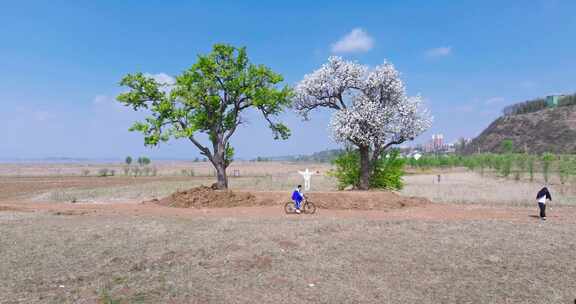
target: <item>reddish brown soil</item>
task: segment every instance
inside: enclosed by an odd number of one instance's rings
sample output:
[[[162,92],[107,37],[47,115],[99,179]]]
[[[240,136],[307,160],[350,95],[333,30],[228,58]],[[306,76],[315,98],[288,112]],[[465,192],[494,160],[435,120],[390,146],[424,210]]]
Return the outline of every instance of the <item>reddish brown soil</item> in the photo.
[[[200,186],[184,191],[177,192],[163,199],[144,202],[145,203],[155,203],[162,206],[186,208],[224,208],[237,207],[281,205],[289,201],[289,193],[283,192],[258,192],[214,190],[205,186]],[[427,199],[411,197],[404,197],[392,192],[384,191],[371,191],[367,192],[353,191],[343,191],[339,192],[312,192],[307,195],[308,199],[321,209],[388,210],[422,206],[431,203]]]
[[[286,215],[281,205],[273,206],[262,206],[200,209],[196,208],[173,208],[152,204],[125,203],[103,204],[38,203],[20,203],[1,203],[0,211],[22,211],[47,212],[57,215],[112,216],[156,216],[177,218],[212,217],[260,218],[264,219],[289,217],[302,220],[314,219],[319,217],[338,218],[359,218],[371,220],[415,220],[438,221],[483,220],[489,220],[523,222],[535,222],[539,221],[536,208],[520,208],[494,207],[475,205],[441,204],[435,203],[428,204],[415,208],[405,208],[393,210],[348,210],[320,209],[315,215]],[[548,222],[563,222],[576,223],[576,208],[572,207],[551,208],[548,214]]]
[[[223,190],[214,190],[209,187],[203,186],[199,186],[188,190],[176,192],[169,196],[160,200],[152,201],[162,206],[185,208],[222,208],[244,206],[253,206],[257,202],[253,194],[246,192],[238,192]]]
[[[176,195],[177,203],[194,208],[169,208],[171,201],[165,199],[157,204],[140,204],[134,201],[107,204],[91,203],[47,203],[29,202],[23,199],[23,195],[32,192],[63,187],[94,187],[149,182],[166,179],[166,177],[134,178],[127,177],[101,178],[94,177],[82,178],[76,177],[48,178],[0,178],[0,212],[42,211],[64,216],[75,215],[169,216],[180,217],[211,216],[216,217],[254,217],[258,218],[297,217],[284,214],[283,205],[290,200],[290,193],[277,191],[257,191],[251,192],[235,191],[231,194],[224,194],[222,200],[218,194],[207,194],[199,190]],[[537,221],[536,208],[493,207],[480,205],[467,205],[430,203],[424,199],[403,197],[391,192],[373,191],[365,192],[346,191],[342,192],[312,192],[308,194],[310,200],[319,207],[317,214],[312,216],[308,215],[299,216],[300,219],[311,219],[319,217],[382,219],[456,220],[492,220]],[[576,222],[576,208],[568,207],[552,207],[549,211],[549,221]],[[217,203],[198,200],[194,201],[194,197],[199,194],[210,199],[217,197]],[[185,199],[192,199],[188,204]],[[173,178],[179,180],[187,178]]]
[[[53,189],[84,188],[92,188],[116,186],[121,186],[137,184],[143,184],[161,181],[188,181],[195,178],[195,177],[139,177],[138,178],[121,176],[109,177],[86,177],[68,176],[60,177],[48,176],[46,177],[0,177],[0,200],[17,199],[22,196]]]

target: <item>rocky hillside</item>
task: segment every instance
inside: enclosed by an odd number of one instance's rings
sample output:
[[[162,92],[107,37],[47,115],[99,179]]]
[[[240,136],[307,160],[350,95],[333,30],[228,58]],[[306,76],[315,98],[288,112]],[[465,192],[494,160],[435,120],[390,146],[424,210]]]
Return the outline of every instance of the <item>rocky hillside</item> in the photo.
[[[533,153],[553,152],[554,153],[576,153],[576,106],[567,106],[547,109],[532,113],[502,116],[493,122],[477,137],[468,144],[464,151],[467,153],[484,152],[501,152],[501,142],[506,139],[511,139],[514,144],[515,150]]]

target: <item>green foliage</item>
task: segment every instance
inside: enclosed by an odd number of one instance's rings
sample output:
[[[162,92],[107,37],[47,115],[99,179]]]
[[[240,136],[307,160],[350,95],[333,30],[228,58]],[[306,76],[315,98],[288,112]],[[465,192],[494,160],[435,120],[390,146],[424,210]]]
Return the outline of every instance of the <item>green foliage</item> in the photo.
[[[283,124],[274,120],[291,104],[292,91],[289,87],[277,88],[278,84],[283,81],[283,77],[264,65],[256,65],[249,62],[245,47],[239,48],[224,44],[216,44],[210,53],[198,56],[196,63],[176,77],[175,83],[161,83],[143,73],[127,74],[119,84],[128,88],[128,92],[120,94],[116,99],[121,103],[136,110],[142,110],[151,114],[142,121],[135,122],[129,130],[140,132],[144,135],[144,143],[148,146],[155,146],[170,139],[188,139],[206,157],[211,161],[218,173],[217,187],[222,189],[227,188],[226,168],[232,161],[234,151],[228,142],[241,123],[245,123],[241,114],[250,108],[262,114],[273,134],[275,139],[287,139],[291,131]],[[205,145],[197,139],[198,133],[205,134],[211,143],[211,147]]]
[[[571,157],[565,155],[565,156],[560,157],[559,161],[558,162],[558,175],[562,184],[565,184],[568,180],[570,176],[570,175],[574,174],[574,170],[575,168],[573,167],[574,163],[571,158]]]
[[[541,158],[542,164],[543,174],[545,182],[548,183],[549,181],[549,179],[550,167],[555,158],[553,154],[546,152],[548,153],[544,153]]]
[[[376,163],[370,180],[370,187],[375,188],[397,190],[402,189],[404,185],[403,180],[405,161],[401,158],[398,150],[393,150],[385,156],[380,158]]]
[[[386,155],[382,155],[374,164],[374,168],[370,177],[370,187],[375,188],[397,190],[402,189],[403,185],[402,177],[404,174],[404,169],[405,161],[400,156],[399,151],[393,150]],[[360,156],[357,150],[343,152],[331,162],[336,168],[328,173],[337,179],[338,183],[338,188],[341,190],[351,186],[354,188],[358,188],[360,181]]]
[[[508,177],[512,176],[515,180],[521,180],[523,175],[527,173],[531,182],[534,181],[536,172],[542,172],[545,182],[549,182],[551,173],[556,173],[562,183],[568,182],[572,176],[576,176],[576,156],[572,155],[556,155],[549,153],[545,153],[540,156],[523,153],[514,153],[500,154],[485,153],[464,156],[446,155],[424,155],[419,160],[411,159],[406,160],[406,164],[412,168],[418,169],[441,168],[445,168],[447,164],[450,168],[459,167],[465,167],[471,171],[479,171],[480,174],[484,174],[485,170],[490,170],[499,174],[504,177]]]
[[[251,64],[247,57],[246,49],[223,44],[215,44],[211,53],[198,56],[198,61],[176,78],[176,82],[168,93],[168,84],[160,83],[142,73],[128,74],[121,80],[120,84],[129,88],[130,92],[122,93],[117,97],[118,101],[136,110],[149,110],[152,114],[143,121],[137,122],[129,130],[143,132],[146,145],[154,146],[171,138],[191,138],[197,132],[205,133],[214,141],[233,133],[241,122],[240,112],[251,107],[261,112],[269,123],[275,138],[287,138],[290,133],[287,127],[280,123],[273,123],[271,118],[280,114],[290,103],[291,90],[287,87],[278,90],[275,86],[283,80],[282,76],[265,66]]]
[[[528,155],[526,161],[530,179],[531,183],[534,179],[534,172],[536,159],[534,156],[530,155]]]
[[[360,157],[358,151],[354,150],[355,151],[348,151],[344,152],[339,156],[334,159],[332,163],[336,168],[328,173],[337,179],[338,183],[338,188],[342,190],[350,186],[356,188],[360,181]]]
[[[508,177],[510,175],[512,167],[513,160],[513,156],[511,154],[507,154],[505,155],[501,155],[500,158],[500,164],[499,166],[501,175],[504,177]]]
[[[517,181],[521,180],[524,172],[525,172],[527,163],[528,155],[526,154],[518,154],[514,156],[514,163],[515,161],[514,170],[514,177]]]
[[[523,102],[508,106],[503,110],[503,115],[516,115],[530,113],[539,111],[547,108],[547,104],[545,98],[540,98],[536,99]]]
[[[510,139],[506,139],[501,142],[501,149],[503,153],[513,153],[514,151],[513,141]]]
[[[132,157],[131,156],[127,156],[125,159],[126,166],[127,164],[128,166],[131,165],[132,161]]]
[[[538,98],[536,99],[527,101],[508,106],[509,107],[504,108],[503,113],[505,115],[516,115],[537,112],[549,108],[545,98]],[[561,96],[558,101],[558,107],[571,106],[576,105],[576,94],[571,94],[569,95]]]
[[[151,162],[151,161],[148,157],[142,156],[143,157],[139,157],[137,160],[138,165],[143,166],[149,165]]]
[[[109,173],[110,173],[108,168],[102,168],[98,170],[98,176],[101,177],[105,177],[109,175]]]

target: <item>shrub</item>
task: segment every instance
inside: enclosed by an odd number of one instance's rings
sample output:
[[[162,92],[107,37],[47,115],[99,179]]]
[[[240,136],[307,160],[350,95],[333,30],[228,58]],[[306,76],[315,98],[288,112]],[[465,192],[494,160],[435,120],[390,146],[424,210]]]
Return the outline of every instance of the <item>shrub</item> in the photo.
[[[404,167],[405,161],[401,158],[398,150],[393,150],[384,157],[381,157],[379,161],[375,164],[375,168],[370,180],[370,187],[375,188],[397,190],[402,189],[404,185],[402,177],[404,174]]]
[[[103,177],[104,177],[108,176],[109,172],[109,169],[105,168],[102,168],[98,170],[98,176]]]
[[[84,169],[81,171],[81,175],[85,177],[89,175],[90,174],[90,170],[86,169]]]
[[[398,190],[403,187],[402,177],[404,174],[404,167],[405,161],[401,158],[398,150],[392,150],[391,152],[382,156],[374,165],[375,166],[370,177],[370,187],[374,188]],[[360,181],[360,157],[357,150],[353,150],[342,153],[333,160],[333,164],[336,168],[328,173],[337,179],[338,183],[338,189],[342,190],[350,186],[357,189]]]
[[[192,177],[196,175],[195,174],[194,169],[183,169],[182,168],[181,173],[183,176],[188,176]]]
[[[336,168],[328,173],[337,179],[338,183],[338,189],[341,190],[345,189],[347,187],[351,186],[355,188],[358,186],[360,179],[360,168],[359,163],[360,159],[358,151],[354,150],[345,152],[335,158],[332,163]]]

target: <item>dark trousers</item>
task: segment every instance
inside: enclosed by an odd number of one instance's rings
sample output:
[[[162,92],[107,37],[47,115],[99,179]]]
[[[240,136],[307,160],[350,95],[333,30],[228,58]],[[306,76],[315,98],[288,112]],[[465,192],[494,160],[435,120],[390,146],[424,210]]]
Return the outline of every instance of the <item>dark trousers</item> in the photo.
[[[545,218],[546,216],[545,212],[546,206],[544,203],[540,203],[539,201],[538,205],[540,210],[540,216],[541,218]]]

